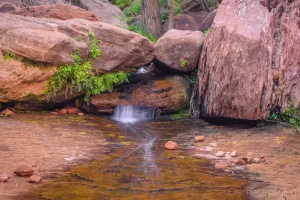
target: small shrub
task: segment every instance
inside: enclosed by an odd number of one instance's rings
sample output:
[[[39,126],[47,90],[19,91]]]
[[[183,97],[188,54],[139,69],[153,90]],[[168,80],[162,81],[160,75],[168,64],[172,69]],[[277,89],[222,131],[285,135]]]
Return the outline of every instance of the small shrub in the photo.
[[[210,29],[206,29],[204,32],[204,34],[206,37],[209,33]]]
[[[180,66],[183,67],[187,64],[187,60],[185,58],[181,58],[180,61]]]
[[[17,58],[16,54],[11,52],[7,52],[9,51],[3,53],[3,59],[6,61],[10,61],[11,59],[16,60]]]
[[[94,69],[91,65],[91,59],[98,57],[101,53],[98,45],[100,41],[96,39],[92,33],[88,33],[89,37],[90,51],[88,60],[86,62],[82,62],[82,60],[79,55],[79,50],[76,48],[72,56],[74,61],[72,64],[67,64],[58,68],[58,69],[54,76],[51,77],[47,84],[47,89],[46,94],[48,95],[48,99],[55,98],[58,91],[65,90],[65,94],[76,92],[85,94],[84,101],[89,101],[90,96],[98,94],[105,91],[112,91],[114,86],[128,81],[127,73],[123,72],[109,73],[99,76],[95,75]]]
[[[284,122],[288,123],[293,127],[298,130],[299,134],[300,132],[300,110],[295,108],[293,104],[290,107],[286,108],[284,113],[282,114],[277,110],[273,111],[270,116],[269,119],[275,121],[280,122]]]

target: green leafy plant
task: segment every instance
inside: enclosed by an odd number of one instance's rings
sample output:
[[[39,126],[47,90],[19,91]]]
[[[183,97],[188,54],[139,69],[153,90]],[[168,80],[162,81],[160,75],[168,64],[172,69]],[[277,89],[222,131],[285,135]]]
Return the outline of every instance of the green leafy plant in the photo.
[[[206,29],[204,32],[204,34],[206,37],[209,33],[210,29]]]
[[[271,114],[269,118],[270,120],[278,122],[284,122],[288,123],[293,127],[298,130],[299,134],[300,132],[300,110],[295,108],[296,107],[292,104],[290,107],[286,108],[284,113],[282,115],[278,110],[274,110]]]
[[[85,93],[84,101],[89,101],[90,96],[98,94],[105,91],[112,91],[114,86],[128,81],[128,74],[124,72],[108,73],[101,76],[97,76],[94,71],[93,67],[91,65],[91,59],[98,57],[101,53],[98,45],[101,41],[96,39],[92,33],[88,33],[89,39],[90,50],[89,57],[87,61],[83,62],[79,55],[79,50],[76,48],[72,56],[74,61],[72,64],[67,64],[58,68],[58,69],[54,76],[51,77],[47,84],[47,89],[46,93],[49,98],[55,98],[58,91],[65,90],[65,94],[72,93],[73,91],[79,93]]]
[[[141,25],[137,24],[139,25],[135,24],[131,24],[133,25],[128,26],[128,30],[135,32],[146,37],[151,41],[154,43],[157,41],[157,38],[152,36],[151,35],[150,33],[146,32],[142,29]]]
[[[10,52],[6,51],[8,52],[4,52],[3,57],[4,60],[6,61],[10,61],[11,59],[16,60],[17,59],[17,55],[14,53]]]
[[[131,0],[113,0],[113,3],[116,5],[122,10],[131,4]]]
[[[185,58],[181,58],[180,61],[180,66],[183,67],[187,64],[187,60]]]

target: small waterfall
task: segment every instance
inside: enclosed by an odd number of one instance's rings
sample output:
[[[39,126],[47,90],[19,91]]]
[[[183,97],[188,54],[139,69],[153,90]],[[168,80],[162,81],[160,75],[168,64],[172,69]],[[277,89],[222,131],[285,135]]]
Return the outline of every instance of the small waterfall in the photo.
[[[141,108],[137,106],[129,105],[118,105],[115,109],[112,118],[113,119],[120,122],[125,123],[134,123],[140,121],[153,119],[155,115],[155,109],[151,109]]]
[[[143,74],[149,72],[143,67],[142,67],[138,69],[136,73],[139,74]]]

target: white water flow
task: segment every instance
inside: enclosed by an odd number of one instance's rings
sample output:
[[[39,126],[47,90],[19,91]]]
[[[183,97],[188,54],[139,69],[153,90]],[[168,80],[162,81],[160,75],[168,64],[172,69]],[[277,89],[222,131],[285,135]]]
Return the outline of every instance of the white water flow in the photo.
[[[137,74],[142,74],[147,73],[147,70],[143,67],[142,67],[137,70]]]
[[[157,138],[157,136],[140,127],[135,126],[134,123],[140,121],[154,119],[155,109],[146,109],[130,105],[120,105],[115,108],[112,118],[117,121],[125,124],[126,129],[128,130],[137,137],[139,141],[142,141],[134,150],[130,152],[127,158],[135,152],[143,150],[143,161],[141,166],[144,172],[144,175],[148,177],[153,176],[159,177],[159,170],[155,160],[155,155],[153,155],[153,145]]]
[[[146,109],[135,106],[129,105],[118,105],[115,109],[112,118],[113,119],[120,122],[125,123],[134,123],[140,121],[154,119],[155,109]]]

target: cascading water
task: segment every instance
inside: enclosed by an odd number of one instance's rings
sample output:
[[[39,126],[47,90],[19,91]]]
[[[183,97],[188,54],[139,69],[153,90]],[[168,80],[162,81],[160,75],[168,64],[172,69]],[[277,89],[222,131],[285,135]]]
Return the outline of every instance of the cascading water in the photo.
[[[154,118],[155,114],[155,109],[149,109],[141,108],[136,106],[128,105],[118,105],[115,109],[112,118],[113,119],[120,122],[125,123],[134,123],[138,121],[149,120]]]
[[[154,133],[147,131],[142,125],[142,128],[137,125],[134,125],[134,123],[140,121],[153,119],[155,116],[155,109],[147,109],[131,105],[120,105],[115,108],[112,118],[117,121],[125,124],[126,132],[130,132],[130,134],[134,134],[140,144],[131,152],[128,156],[141,150],[143,150],[143,161],[142,166],[144,173],[144,175],[148,177],[153,176],[159,176],[159,171],[155,160],[155,156],[153,154],[153,147],[155,140],[156,142],[157,137]]]

